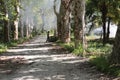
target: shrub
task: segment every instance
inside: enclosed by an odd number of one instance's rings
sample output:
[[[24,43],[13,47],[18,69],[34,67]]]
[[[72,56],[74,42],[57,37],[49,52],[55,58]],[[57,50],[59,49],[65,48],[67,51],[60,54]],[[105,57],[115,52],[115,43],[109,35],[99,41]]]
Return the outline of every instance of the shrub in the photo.
[[[49,38],[49,42],[55,42],[59,39],[58,38],[54,36],[50,36]]]
[[[78,48],[74,49],[73,53],[78,56],[83,56],[83,54],[84,50],[82,45],[81,44]]]
[[[107,55],[100,55],[102,56],[93,57],[91,58],[90,63],[95,66],[96,66],[97,70],[101,71],[108,74],[116,76],[120,76],[120,66],[114,66],[110,67],[112,66],[110,65],[108,60],[106,56]]]
[[[6,45],[1,43],[0,46],[0,53],[4,52],[5,50],[6,52],[7,46]]]
[[[106,57],[101,55],[101,56],[96,57],[91,59],[90,62],[94,65],[95,65],[97,69],[103,72],[108,72],[109,68],[109,63]]]

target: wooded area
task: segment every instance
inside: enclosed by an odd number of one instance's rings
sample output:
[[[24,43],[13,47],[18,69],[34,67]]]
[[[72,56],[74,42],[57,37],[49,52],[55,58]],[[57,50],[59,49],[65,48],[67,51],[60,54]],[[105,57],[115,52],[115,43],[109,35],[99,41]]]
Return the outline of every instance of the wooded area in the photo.
[[[87,57],[94,56],[96,61],[98,57],[98,59],[101,58],[101,57],[105,59],[108,65],[109,70],[105,70],[107,69],[106,68],[102,69],[104,72],[104,70],[112,72],[112,71],[116,70],[119,72],[115,73],[120,76],[120,1],[118,0],[52,0],[53,2],[48,4],[54,4],[52,5],[47,5],[52,9],[52,13],[45,8],[44,3],[43,5],[44,0],[35,0],[37,1],[29,0],[0,0],[0,51],[1,53],[5,51],[6,51],[7,47],[13,43],[23,43],[25,40],[41,34],[42,35],[48,31],[51,31],[52,36],[54,33],[54,36],[50,37],[49,41],[56,41],[56,44],[61,44],[71,52],[81,56]],[[110,36],[111,30],[110,32],[111,24],[113,24],[117,26],[117,30],[115,38],[111,38]],[[101,31],[99,35],[100,38],[96,38],[95,35],[91,36],[90,32],[95,29],[101,27]],[[55,15],[55,19],[52,23],[52,19],[51,18],[49,19],[48,17],[52,17],[52,14],[54,14],[53,19]],[[108,48],[108,44],[111,48],[107,49],[109,50],[104,51],[104,49]],[[100,55],[97,50],[98,48],[100,51]],[[46,17],[49,20],[47,24],[47,22]],[[50,22],[52,24],[52,28],[50,24],[50,26],[49,25]],[[49,27],[46,28],[45,28],[48,24]],[[56,25],[53,24],[56,22]],[[98,63],[96,64],[99,64],[99,60]],[[90,38],[93,37],[95,38]],[[94,47],[95,44],[95,49]]]

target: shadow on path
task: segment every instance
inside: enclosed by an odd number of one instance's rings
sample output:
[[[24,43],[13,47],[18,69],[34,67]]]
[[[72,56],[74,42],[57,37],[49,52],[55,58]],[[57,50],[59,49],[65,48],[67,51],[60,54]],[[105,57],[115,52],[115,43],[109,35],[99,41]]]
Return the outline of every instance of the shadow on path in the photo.
[[[3,71],[6,70],[8,69],[2,69],[2,67],[0,67],[0,75],[0,80],[108,80],[106,79],[98,79],[99,77],[103,75],[95,71],[94,67],[91,67],[87,61],[88,61],[88,59],[74,56],[72,54],[68,54],[68,52],[62,48],[58,46],[53,44],[54,43],[45,43],[46,39],[46,37],[42,36],[38,36],[32,40],[23,44],[19,45],[16,47],[9,49],[6,53],[1,55],[1,60],[3,60],[7,58],[6,62],[2,61],[1,63],[0,61],[0,66],[3,65],[7,65],[7,67],[10,67],[8,70],[8,72],[6,71],[7,72]],[[10,69],[12,70],[10,71],[9,69]],[[8,64],[6,63],[9,62]],[[13,66],[10,66],[11,65]]]

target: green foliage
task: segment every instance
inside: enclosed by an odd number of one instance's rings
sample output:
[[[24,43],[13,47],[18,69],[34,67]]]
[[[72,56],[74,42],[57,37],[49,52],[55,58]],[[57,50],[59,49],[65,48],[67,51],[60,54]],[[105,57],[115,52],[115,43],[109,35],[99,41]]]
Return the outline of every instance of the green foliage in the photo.
[[[98,70],[107,74],[113,75],[116,76],[120,76],[120,67],[116,66],[118,67],[114,66],[111,66],[109,62],[109,58],[108,60],[110,54],[112,51],[112,45],[111,44],[107,44],[104,46],[103,46],[101,41],[96,39],[97,40],[92,40],[88,41],[88,49],[85,51],[91,55],[89,55],[90,61],[90,63],[98,69],[96,70]],[[114,44],[113,43],[113,38],[110,43]]]
[[[109,63],[106,57],[104,56],[98,56],[95,58],[91,59],[91,63],[96,66],[97,69],[103,72],[108,72],[109,68]]]
[[[58,44],[63,47],[71,53],[72,53],[78,56],[82,56],[83,54],[83,49],[81,44],[76,50],[74,47],[74,42],[66,43],[64,43],[57,41]]]
[[[49,39],[50,42],[55,42],[59,39],[58,38],[54,36],[50,36]]]
[[[9,47],[13,47],[17,46],[17,45],[22,43],[30,39],[28,38],[22,38],[18,40],[14,40],[10,42],[6,43],[0,43],[0,53],[5,52]]]
[[[110,53],[112,49],[112,45],[108,44],[107,43],[104,47],[102,43],[103,42],[92,41],[88,41],[88,47],[86,51],[88,53],[92,55],[98,55],[103,54]]]
[[[0,53],[5,52],[7,48],[7,46],[5,44],[1,43],[0,44]]]
[[[100,56],[95,56],[91,58],[90,63],[95,66],[96,66],[97,70],[101,71],[107,74],[116,76],[120,76],[120,66],[113,66],[111,67],[110,63],[109,65],[108,57],[107,56],[109,55],[105,56],[107,55],[102,55]]]
[[[58,41],[57,42],[58,44],[63,47],[70,52],[70,53],[74,51],[74,43],[73,42],[69,43],[62,43]]]
[[[78,56],[83,56],[83,54],[84,50],[82,45],[81,45],[76,49],[74,49],[73,53]]]

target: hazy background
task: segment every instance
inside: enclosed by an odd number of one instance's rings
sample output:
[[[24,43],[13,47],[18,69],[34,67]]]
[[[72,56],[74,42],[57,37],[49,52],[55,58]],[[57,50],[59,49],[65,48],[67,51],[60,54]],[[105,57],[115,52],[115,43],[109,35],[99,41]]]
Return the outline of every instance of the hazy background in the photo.
[[[54,0],[23,0],[21,1],[22,9],[20,10],[21,12],[21,19],[23,24],[25,23],[26,25],[30,25],[30,27],[37,27],[35,28],[40,29],[44,28],[44,30],[49,30],[55,28],[56,28],[56,22],[57,24],[56,19],[56,14],[55,16],[53,7],[54,5]],[[59,11],[60,1],[61,0],[57,0],[56,4],[57,8],[57,11]]]

